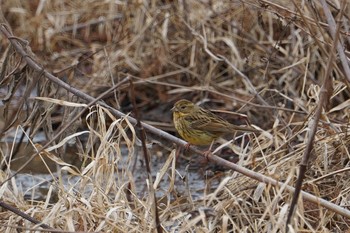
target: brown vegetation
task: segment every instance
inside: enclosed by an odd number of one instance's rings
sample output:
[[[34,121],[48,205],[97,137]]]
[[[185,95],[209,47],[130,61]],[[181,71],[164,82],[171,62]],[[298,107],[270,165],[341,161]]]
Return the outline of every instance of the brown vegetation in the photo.
[[[349,57],[350,35],[350,7],[347,1],[287,1],[281,0],[209,1],[94,1],[25,1],[1,1],[1,53],[0,94],[3,102],[1,124],[1,159],[3,170],[0,176],[0,201],[3,209],[0,215],[0,232],[15,232],[27,229],[40,229],[33,222],[49,230],[97,232],[283,232],[298,178],[303,192],[291,220],[290,232],[348,232],[350,213],[348,209],[349,166],[348,136],[350,81]],[[238,157],[236,165],[209,154],[210,163],[217,163],[226,167],[219,184],[193,200],[189,192],[179,192],[175,181],[178,176],[177,167],[187,165],[176,160],[179,152],[174,149],[186,145],[184,141],[175,138],[170,109],[175,101],[184,98],[225,112],[225,119],[237,124],[252,124],[263,130],[262,134],[238,136],[236,141],[227,145]],[[13,174],[17,144],[9,140],[16,129],[26,132],[26,142],[37,151],[25,153],[26,163],[15,170],[22,171],[30,160],[50,161],[59,168],[57,173],[47,166],[51,175],[50,186],[43,200],[26,199]],[[148,150],[144,158],[140,156],[140,127],[136,127],[137,114],[144,123]],[[157,155],[164,158],[160,167],[151,166],[141,183],[135,181],[142,169],[146,170]],[[45,133],[46,139],[41,145],[33,142],[33,137],[41,132]],[[72,164],[66,155],[69,149],[74,151],[69,157],[79,158],[79,162]],[[145,158],[146,164],[135,169],[135,163]],[[299,169],[300,162],[306,170],[305,179]],[[64,183],[62,176],[67,175],[72,178]],[[16,209],[29,215],[20,216]],[[195,147],[189,153],[199,152]],[[228,114],[233,111],[241,114]]]

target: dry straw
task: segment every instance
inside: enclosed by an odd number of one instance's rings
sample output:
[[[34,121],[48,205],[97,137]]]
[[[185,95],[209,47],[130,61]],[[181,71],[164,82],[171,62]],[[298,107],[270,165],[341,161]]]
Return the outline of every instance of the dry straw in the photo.
[[[2,146],[1,150],[3,170],[0,175],[0,202],[4,209],[1,213],[0,228],[2,232],[33,231],[43,229],[54,232],[284,232],[344,232],[348,230],[350,213],[347,209],[349,197],[349,154],[348,149],[349,87],[348,58],[350,9],[346,1],[268,1],[262,0],[232,1],[92,1],[6,1],[1,3],[2,26],[0,83],[4,117],[1,121]],[[191,180],[184,180],[186,191],[180,191],[177,180],[186,164],[175,161],[179,154],[171,143],[184,147],[185,142],[155,127],[145,124],[151,164],[156,161],[159,165],[151,167],[153,184],[140,164],[141,157],[136,121],[128,112],[138,110],[140,117],[163,129],[172,129],[169,109],[174,101],[184,98],[219,109],[232,110],[246,114],[251,123],[263,129],[263,133],[249,137],[239,135],[234,142],[227,145],[240,156],[236,165],[214,155],[209,156],[210,161],[238,171],[227,170],[216,187],[203,191],[193,199]],[[22,138],[27,140],[36,152],[25,154],[28,162],[35,159],[52,161],[59,169],[56,173],[48,164],[46,169],[51,176],[47,193],[42,200],[24,199],[24,194],[13,171],[17,155],[17,144],[7,140],[16,127],[26,133]],[[302,192],[288,227],[286,221],[299,172],[299,165],[308,148],[312,148],[301,188]],[[136,107],[130,109],[129,80],[135,84]],[[68,162],[64,156],[67,150],[73,146],[79,165]],[[43,131],[49,140],[41,145],[33,142],[33,137]],[[328,78],[326,101],[320,101],[322,82]],[[315,111],[318,106],[320,116],[319,121],[315,121]],[[229,121],[238,118],[226,113]],[[157,222],[154,206],[158,209],[159,218]],[[314,128],[314,140],[309,136]],[[153,159],[160,154],[163,160]],[[157,195],[156,204],[152,191]]]

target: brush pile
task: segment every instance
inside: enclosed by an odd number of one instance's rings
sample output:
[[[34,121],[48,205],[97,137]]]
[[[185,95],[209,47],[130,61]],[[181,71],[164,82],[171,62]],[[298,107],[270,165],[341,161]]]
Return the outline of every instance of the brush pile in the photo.
[[[78,232],[284,232],[289,226],[289,232],[350,232],[349,203],[350,198],[349,159],[350,51],[350,4],[346,1],[227,0],[147,1],[100,1],[96,0],[28,1],[1,1],[1,47],[0,96],[3,103],[0,126],[1,144],[0,203],[3,209],[0,214],[0,232],[14,232],[40,229]],[[261,182],[264,178],[246,175],[226,168],[220,175],[220,181],[214,188],[204,175],[195,177],[206,183],[201,192],[194,198],[191,194],[191,175],[182,180],[186,187],[185,191],[178,188],[179,169],[187,165],[178,156],[180,143],[164,132],[175,135],[170,109],[178,99],[187,99],[213,109],[225,111],[225,119],[233,123],[254,125],[264,131],[259,135],[240,136],[228,146],[238,157],[236,165],[283,183]],[[35,199],[35,188],[24,191],[17,181],[14,171],[22,172],[29,167],[25,162],[38,159],[49,174],[49,178],[41,182],[49,184],[44,197]],[[295,187],[300,171],[299,164],[303,162],[306,170],[301,189],[340,208],[335,210],[301,195],[288,227],[286,223],[294,192],[290,187]],[[142,133],[136,125],[138,119],[156,128],[145,126],[147,140],[143,140]],[[35,151],[18,153],[16,147],[24,142]],[[17,157],[24,157],[26,161],[14,170]],[[149,159],[143,157],[143,143],[147,144]],[[46,139],[37,143],[35,138],[41,132]],[[59,170],[53,171],[44,161],[49,161]],[[6,204],[16,208],[10,211]],[[19,212],[28,214],[20,217]]]

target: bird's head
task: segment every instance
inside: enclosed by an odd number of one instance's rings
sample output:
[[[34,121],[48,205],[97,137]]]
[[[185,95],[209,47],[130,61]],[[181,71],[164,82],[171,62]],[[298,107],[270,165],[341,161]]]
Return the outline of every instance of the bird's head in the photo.
[[[174,113],[176,113],[182,115],[187,115],[191,113],[194,109],[196,106],[195,104],[187,100],[183,99],[178,101],[174,104],[174,107],[170,110]]]

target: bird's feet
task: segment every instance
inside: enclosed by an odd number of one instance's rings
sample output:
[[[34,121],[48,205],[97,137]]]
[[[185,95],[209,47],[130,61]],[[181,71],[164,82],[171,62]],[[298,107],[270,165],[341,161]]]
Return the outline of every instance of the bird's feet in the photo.
[[[209,161],[209,155],[213,154],[212,153],[211,150],[213,146],[214,142],[214,139],[210,145],[209,149],[208,150],[203,152],[203,155],[206,159],[208,163]]]
[[[180,156],[181,152],[182,153],[186,154],[188,152],[191,145],[192,144],[187,143],[187,144],[182,147],[184,148],[179,147],[177,148],[176,153],[176,162]]]
[[[207,162],[209,162],[209,155],[211,155],[211,150],[208,150],[203,152],[203,156],[204,156]]]
[[[187,152],[189,149],[191,145],[190,143],[187,143],[184,147],[185,152]]]

